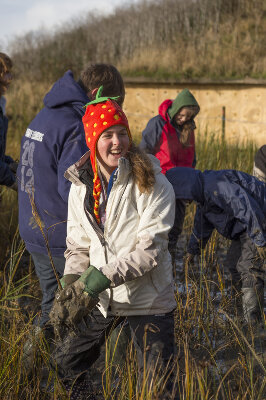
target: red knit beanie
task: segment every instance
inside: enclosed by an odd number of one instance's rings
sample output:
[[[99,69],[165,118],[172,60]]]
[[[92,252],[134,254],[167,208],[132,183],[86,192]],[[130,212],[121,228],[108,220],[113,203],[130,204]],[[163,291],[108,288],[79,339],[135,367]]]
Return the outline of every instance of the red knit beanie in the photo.
[[[84,127],[86,143],[90,151],[90,156],[92,168],[94,172],[94,179],[93,196],[95,201],[94,208],[94,212],[97,222],[100,223],[99,210],[99,202],[101,190],[101,182],[99,177],[96,156],[96,152],[97,142],[101,134],[110,127],[117,125],[125,126],[127,130],[130,142],[131,144],[132,139],[128,123],[126,116],[119,105],[114,101],[118,97],[100,97],[104,86],[101,86],[98,91],[95,99],[86,105],[86,112],[82,119]]]

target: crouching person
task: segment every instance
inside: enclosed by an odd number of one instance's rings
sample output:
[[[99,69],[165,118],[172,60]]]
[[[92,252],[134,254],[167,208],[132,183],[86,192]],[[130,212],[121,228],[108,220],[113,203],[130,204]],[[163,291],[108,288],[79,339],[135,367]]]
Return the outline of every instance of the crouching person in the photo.
[[[250,323],[256,323],[262,320],[264,296],[264,273],[266,242],[266,186],[256,178],[243,172],[233,170],[207,171],[203,172],[187,168],[174,168],[166,172],[166,176],[173,186],[177,198],[196,201],[198,205],[194,221],[193,231],[188,246],[187,261],[192,260],[206,245],[215,228],[222,236],[239,242],[240,252],[236,262],[236,268],[240,278],[243,310],[245,320]],[[233,261],[232,272],[235,282],[237,279],[235,269],[235,261]]]
[[[67,237],[66,264],[62,282],[63,290],[58,292],[50,314],[51,322],[59,332],[65,327],[79,327],[79,335],[64,339],[54,353],[55,360],[59,374],[66,382],[70,382],[88,369],[99,356],[101,346],[112,329],[126,319],[130,326],[139,359],[140,370],[143,366],[145,353],[148,372],[153,372],[159,356],[159,365],[165,366],[174,353],[174,310],[176,305],[174,293],[171,259],[168,249],[168,234],[174,220],[174,194],[172,186],[162,174],[158,161],[153,157],[140,152],[133,144],[126,116],[113,98],[101,97],[101,87],[94,101],[87,104],[86,112],[83,118],[86,140],[89,150],[76,164],[69,168],[65,175],[72,183],[69,198]]]

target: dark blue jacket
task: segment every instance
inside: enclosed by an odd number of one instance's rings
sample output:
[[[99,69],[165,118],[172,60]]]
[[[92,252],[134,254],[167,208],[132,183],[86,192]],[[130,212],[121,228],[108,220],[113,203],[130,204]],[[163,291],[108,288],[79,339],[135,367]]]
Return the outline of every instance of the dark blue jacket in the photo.
[[[44,107],[31,122],[22,139],[20,162],[17,172],[18,180],[19,208],[19,227],[21,236],[24,240],[29,251],[47,254],[45,242],[40,231],[33,218],[30,197],[33,198],[45,232],[48,238],[50,250],[54,256],[63,256],[66,246],[66,234],[67,206],[70,182],[64,178],[64,173],[68,167],[77,161],[88,150],[85,141],[85,137],[82,119],[85,110],[83,107],[89,100],[86,94],[73,78],[72,72],[68,71],[54,85],[44,99]]]
[[[188,252],[192,254],[199,254],[200,248],[204,248],[211,235],[214,228],[223,236],[230,239],[237,239],[242,232],[246,231],[251,239],[256,245],[261,247],[266,245],[266,185],[256,178],[243,172],[232,170],[222,170],[218,171],[208,170],[203,172],[189,168],[174,168],[166,172],[166,176],[173,186],[175,192],[176,198],[196,201],[198,205],[195,217],[193,230],[188,247]]]
[[[15,176],[11,170],[10,171],[9,164],[14,160],[10,157],[5,155],[6,145],[6,141],[8,126],[8,120],[6,116],[5,116],[2,108],[0,104],[0,185],[11,186],[15,181]]]

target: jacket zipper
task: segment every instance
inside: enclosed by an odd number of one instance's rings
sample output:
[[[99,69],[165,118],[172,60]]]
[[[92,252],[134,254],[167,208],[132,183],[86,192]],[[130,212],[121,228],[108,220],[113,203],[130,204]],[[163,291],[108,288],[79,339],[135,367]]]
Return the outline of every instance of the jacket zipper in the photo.
[[[114,221],[116,220],[118,215],[117,212],[118,209],[125,191],[128,184],[129,178],[128,178],[126,183],[123,188],[122,192],[120,196],[119,201],[118,201],[113,214],[114,214]],[[109,234],[111,231],[111,229],[108,229]],[[118,182],[116,181],[113,186],[114,188],[114,185]],[[111,193],[113,189],[112,187],[111,191]],[[110,198],[110,195],[109,196]]]
[[[93,220],[92,222],[92,218],[90,215],[89,211],[87,211],[85,207],[85,202],[84,204],[84,210],[89,222],[91,225],[96,234],[99,239],[102,246],[104,250],[105,259],[106,265],[108,262],[107,255],[106,242],[104,236],[104,235],[98,226],[96,227],[95,225]]]

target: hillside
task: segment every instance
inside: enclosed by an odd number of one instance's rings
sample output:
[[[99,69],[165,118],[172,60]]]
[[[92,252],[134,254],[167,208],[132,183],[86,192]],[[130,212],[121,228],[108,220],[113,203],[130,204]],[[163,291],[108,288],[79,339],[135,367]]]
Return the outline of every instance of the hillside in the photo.
[[[133,6],[129,5],[115,10],[113,14],[107,17],[88,15],[50,34],[30,33],[10,43],[10,52],[13,57],[18,76],[27,79],[50,82],[56,79],[70,67],[76,74],[89,62],[110,62],[117,66],[124,76],[143,76],[164,79],[173,78],[178,80],[203,78],[220,79],[237,79],[247,77],[266,78],[266,48],[265,44],[266,22],[266,0],[143,0]]]

